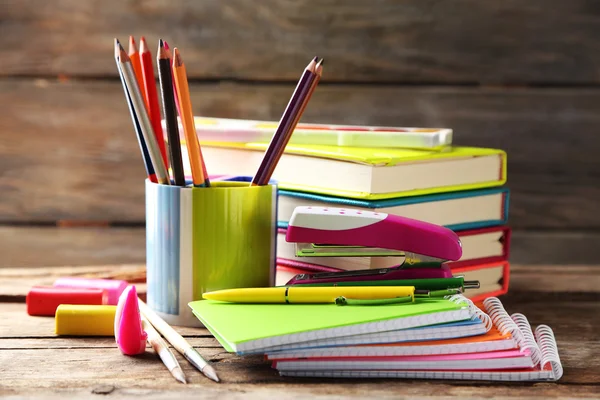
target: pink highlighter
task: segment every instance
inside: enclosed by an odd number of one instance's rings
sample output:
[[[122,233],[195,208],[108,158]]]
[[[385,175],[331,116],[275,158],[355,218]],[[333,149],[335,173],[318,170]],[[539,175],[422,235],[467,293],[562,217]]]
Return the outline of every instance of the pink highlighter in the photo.
[[[137,294],[135,286],[128,286],[123,292],[119,298],[117,306],[114,324],[114,328],[116,343],[123,354],[128,355],[135,355],[144,353],[147,339],[147,334],[143,329]]]
[[[450,229],[421,221],[384,213],[347,209],[309,206],[296,208],[290,219],[286,235],[286,241],[296,243],[296,256],[303,257],[362,257],[385,256],[405,256],[403,263],[397,266],[388,268],[338,272],[330,272],[311,274],[300,274],[291,279],[286,285],[316,283],[325,283],[329,281],[356,281],[446,278],[453,277],[450,268],[442,263],[449,260],[456,261],[462,256],[462,247],[458,235]]]

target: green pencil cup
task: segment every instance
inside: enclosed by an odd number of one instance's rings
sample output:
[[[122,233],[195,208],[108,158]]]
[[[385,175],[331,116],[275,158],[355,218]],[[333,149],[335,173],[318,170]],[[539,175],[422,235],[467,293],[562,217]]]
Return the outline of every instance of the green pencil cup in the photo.
[[[146,230],[147,304],[170,324],[185,326],[201,326],[200,322],[192,313],[187,304],[192,301],[201,299],[204,292],[232,288],[273,286],[275,281],[277,218],[277,189],[276,185],[250,186],[248,182],[225,181],[213,181],[210,188],[180,187],[156,184],[146,180]]]

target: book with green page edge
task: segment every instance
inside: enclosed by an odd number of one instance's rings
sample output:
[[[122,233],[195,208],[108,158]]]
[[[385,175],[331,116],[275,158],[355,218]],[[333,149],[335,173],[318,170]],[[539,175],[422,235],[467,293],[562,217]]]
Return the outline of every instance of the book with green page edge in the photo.
[[[350,198],[375,200],[440,193],[500,186],[506,182],[506,154],[503,150],[469,147],[451,147],[444,151],[434,151],[394,148],[369,148],[308,145],[288,145],[272,175],[282,189]],[[217,173],[225,175],[250,175],[255,173],[262,160],[267,143],[225,143],[203,142],[203,155],[205,162]],[[183,163],[186,174],[190,174],[189,163]],[[182,146],[183,158],[186,159],[186,147]]]
[[[411,328],[466,320],[472,318],[474,314],[466,300],[462,301],[441,299],[417,299],[415,303],[368,306],[340,306],[333,304],[239,304],[205,300],[191,302],[189,305],[196,316],[213,334],[228,352],[254,352],[276,345],[289,344],[322,339]]]

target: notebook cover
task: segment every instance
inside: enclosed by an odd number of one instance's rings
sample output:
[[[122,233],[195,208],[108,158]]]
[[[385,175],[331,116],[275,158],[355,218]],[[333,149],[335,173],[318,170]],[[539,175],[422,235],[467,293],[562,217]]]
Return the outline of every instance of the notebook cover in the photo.
[[[493,188],[488,189],[472,190],[407,197],[394,198],[377,200],[367,200],[344,198],[315,193],[308,193],[285,190],[279,190],[278,195],[284,196],[329,203],[338,206],[348,206],[375,209],[415,204],[420,203],[441,201],[498,194],[503,193],[502,218],[497,220],[486,220],[464,223],[446,225],[447,228],[454,230],[465,230],[482,228],[497,225],[506,224],[508,220],[510,196],[510,192],[508,188]],[[287,228],[289,221],[277,221],[278,228]]]
[[[498,172],[498,179],[486,182],[445,186],[425,189],[421,189],[398,192],[380,193],[375,194],[362,192],[335,190],[314,186],[297,185],[289,182],[279,182],[279,188],[296,191],[325,194],[333,196],[373,200],[378,199],[386,199],[476,189],[500,186],[506,182],[507,167],[506,162],[506,153],[502,150],[496,149],[469,147],[451,147],[448,151],[438,152],[425,150],[346,147],[307,145],[292,145],[288,144],[284,153],[350,162],[377,167],[395,166],[403,163],[444,160],[461,157],[467,158],[496,155],[501,156],[501,166]],[[209,147],[215,147],[236,148],[254,151],[265,151],[269,145],[265,143],[227,143],[205,142],[202,146]]]
[[[340,306],[333,304],[243,304],[228,303],[206,300],[190,302],[189,305],[194,313],[226,348],[232,348],[228,344],[237,344],[248,341],[323,329],[340,327],[428,314],[434,314],[439,312],[465,310],[466,303],[460,304],[447,300],[420,299],[413,304],[395,304],[373,307],[351,306]],[[430,317],[431,323],[436,323]]]

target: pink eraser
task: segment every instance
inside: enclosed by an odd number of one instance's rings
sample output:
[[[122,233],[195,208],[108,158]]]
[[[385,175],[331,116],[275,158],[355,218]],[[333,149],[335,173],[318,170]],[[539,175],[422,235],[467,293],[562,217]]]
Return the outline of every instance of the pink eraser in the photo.
[[[143,353],[146,347],[147,333],[143,330],[136,289],[135,286],[128,286],[123,292],[119,298],[115,315],[114,328],[116,343],[123,354],[128,355],[134,355]]]
[[[58,287],[62,287],[86,289],[102,289],[107,291],[108,295],[108,305],[117,305],[120,296],[128,285],[126,281],[121,280],[99,279],[95,279],[71,277],[64,277],[57,279],[52,286]]]

